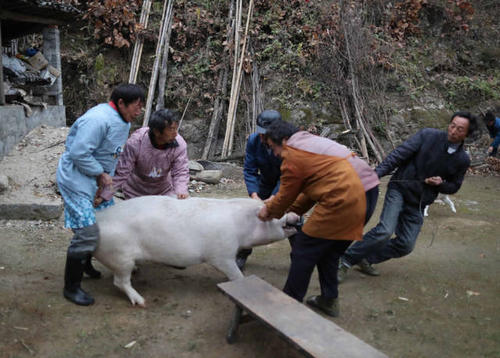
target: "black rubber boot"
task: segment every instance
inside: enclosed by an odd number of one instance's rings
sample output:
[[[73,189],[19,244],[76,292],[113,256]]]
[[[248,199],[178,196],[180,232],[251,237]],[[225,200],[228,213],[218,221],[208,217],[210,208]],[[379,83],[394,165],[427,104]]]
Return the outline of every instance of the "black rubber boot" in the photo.
[[[102,277],[101,272],[95,269],[92,265],[92,255],[90,254],[88,254],[87,258],[84,265],[84,273],[91,278],[95,279],[99,279]]]
[[[68,256],[67,258],[65,270],[65,284],[63,292],[64,297],[70,301],[76,304],[86,306],[90,305],[94,303],[94,299],[86,292],[82,290],[80,286],[83,274],[84,264],[85,259],[77,258],[73,258]]]

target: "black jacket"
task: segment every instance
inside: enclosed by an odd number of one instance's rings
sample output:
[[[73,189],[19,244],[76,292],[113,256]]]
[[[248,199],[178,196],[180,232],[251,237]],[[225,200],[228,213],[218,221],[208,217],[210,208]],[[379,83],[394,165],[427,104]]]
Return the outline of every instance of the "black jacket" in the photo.
[[[396,168],[398,169],[391,178],[389,186],[402,192],[406,203],[413,206],[420,206],[422,210],[427,205],[431,204],[436,198],[438,193],[451,194],[456,193],[460,188],[466,171],[470,164],[470,158],[463,148],[463,142],[454,153],[450,154],[447,151],[449,144],[446,132],[437,129],[425,128],[418,132],[391,152],[375,170],[380,178],[391,173]],[[425,177],[440,176],[444,182],[438,186],[432,186],[424,183]]]

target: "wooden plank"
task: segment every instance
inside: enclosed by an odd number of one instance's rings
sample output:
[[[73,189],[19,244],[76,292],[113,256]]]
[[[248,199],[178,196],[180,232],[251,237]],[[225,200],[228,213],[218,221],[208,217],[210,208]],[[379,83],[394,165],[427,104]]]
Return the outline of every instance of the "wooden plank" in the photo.
[[[277,331],[293,344],[311,356],[320,358],[351,357],[365,358],[370,357],[387,357],[387,356],[330,321],[326,319],[263,280],[253,275],[238,280],[217,284],[218,288],[252,315]]]

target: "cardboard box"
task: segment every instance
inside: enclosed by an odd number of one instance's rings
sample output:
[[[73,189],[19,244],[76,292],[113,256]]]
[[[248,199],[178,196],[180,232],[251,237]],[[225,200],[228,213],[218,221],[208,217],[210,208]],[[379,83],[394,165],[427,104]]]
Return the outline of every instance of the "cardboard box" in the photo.
[[[41,52],[37,52],[34,56],[30,57],[27,61],[34,69],[38,71],[43,69],[48,66],[48,62]]]

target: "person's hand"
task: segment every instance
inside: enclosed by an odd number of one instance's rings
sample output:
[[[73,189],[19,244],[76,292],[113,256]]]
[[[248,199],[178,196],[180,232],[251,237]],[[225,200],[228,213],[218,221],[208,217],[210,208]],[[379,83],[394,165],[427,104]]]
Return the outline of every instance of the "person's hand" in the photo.
[[[95,207],[99,206],[103,201],[103,198],[101,197],[100,196],[102,192],[102,187],[98,187],[98,189],[96,193],[94,198],[93,205]]]
[[[107,173],[101,173],[97,178],[97,183],[99,187],[104,187],[112,184],[112,177]]]
[[[264,203],[268,203],[268,202],[272,201],[272,200],[275,196],[276,195],[271,195],[270,197],[265,200],[264,199]]]
[[[177,195],[177,199],[187,199],[189,196],[189,194],[185,193],[180,193],[178,194]]]
[[[97,197],[97,195],[94,199],[93,205],[95,209],[97,207],[103,202],[104,199],[101,197]]]
[[[270,217],[266,206],[264,205],[260,210],[257,215],[260,220],[265,221],[269,221],[273,218]]]
[[[249,196],[253,199],[261,200],[257,193],[255,192],[254,192]]]
[[[442,178],[439,176],[433,176],[435,177],[430,177],[425,179],[425,183],[429,185],[436,186],[441,185],[443,182]]]
[[[489,146],[487,151],[488,153],[492,153],[493,152],[493,148],[491,145],[490,148]]]

